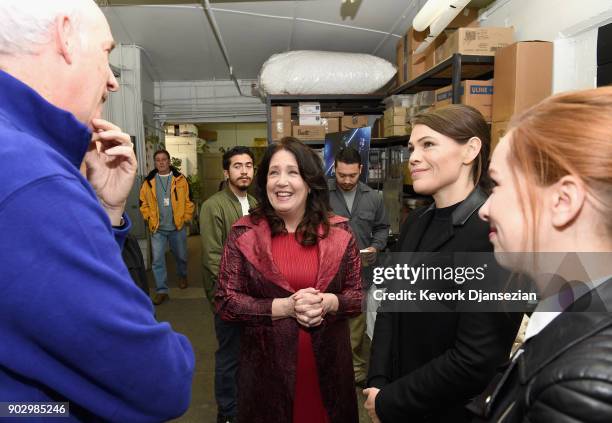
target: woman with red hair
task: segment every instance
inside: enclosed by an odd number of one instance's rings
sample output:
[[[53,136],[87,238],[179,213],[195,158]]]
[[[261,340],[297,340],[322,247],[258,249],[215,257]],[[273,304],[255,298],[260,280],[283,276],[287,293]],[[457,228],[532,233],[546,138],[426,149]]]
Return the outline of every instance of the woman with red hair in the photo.
[[[527,273],[535,282],[541,298],[527,328],[525,343],[514,355],[500,382],[494,383],[470,408],[486,421],[503,422],[608,422],[612,421],[612,315],[608,311],[612,305],[612,215],[610,211],[612,204],[612,86],[558,95],[547,99],[515,118],[493,155],[489,171],[494,183],[494,191],[480,210],[480,217],[490,223],[490,238],[494,246],[497,260],[510,269]]]

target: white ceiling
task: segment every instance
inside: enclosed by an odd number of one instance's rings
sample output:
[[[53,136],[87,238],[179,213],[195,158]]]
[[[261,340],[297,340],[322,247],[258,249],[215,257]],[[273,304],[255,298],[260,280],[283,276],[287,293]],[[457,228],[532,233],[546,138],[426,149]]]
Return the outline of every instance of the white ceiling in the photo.
[[[236,77],[242,79],[255,79],[262,65],[272,54],[299,49],[354,52],[374,54],[393,62],[398,38],[410,25],[413,17],[426,0],[356,0],[354,4],[342,4],[341,0],[273,1],[239,2],[224,0],[213,0],[211,6]],[[119,0],[98,0],[109,22],[116,42],[139,45],[145,50],[160,80],[203,80],[228,79],[229,73],[204,11],[200,3],[188,5],[150,5],[161,1]],[[149,3],[149,5],[117,6],[128,3]],[[489,4],[491,0],[475,0]],[[169,0],[165,3],[181,3]]]

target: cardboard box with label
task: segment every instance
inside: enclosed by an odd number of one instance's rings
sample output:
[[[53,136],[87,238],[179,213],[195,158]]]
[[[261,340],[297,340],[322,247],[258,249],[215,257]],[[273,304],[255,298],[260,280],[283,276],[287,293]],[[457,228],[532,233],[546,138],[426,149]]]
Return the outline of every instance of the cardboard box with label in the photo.
[[[364,127],[368,126],[368,116],[364,115],[356,115],[352,116],[343,116],[341,119],[341,131],[344,131],[352,129]]]
[[[309,126],[302,126],[298,125],[293,127],[293,137],[303,141],[316,140],[325,140],[325,127],[321,125]]]
[[[317,114],[316,115],[312,115],[300,114],[299,117],[299,124],[300,126],[304,126],[321,125],[321,116]]]
[[[291,117],[291,106],[272,106],[271,109],[271,116],[272,120],[271,125],[271,133],[272,141],[279,141],[284,137],[291,136],[292,132]]]
[[[481,112],[486,122],[491,122],[492,117],[493,85],[493,80],[484,81],[474,80],[466,80],[461,82],[461,104],[468,105],[474,107]],[[436,90],[436,99],[435,108],[439,108],[452,103],[452,86],[448,86],[443,88]]]
[[[435,65],[449,58],[455,53],[466,55],[494,56],[498,50],[511,44],[514,42],[514,29],[511,27],[507,28],[495,27],[489,27],[485,28],[462,28],[452,31],[447,31],[446,40],[435,48]]]
[[[325,133],[335,133],[340,131],[340,119],[338,118],[321,118],[321,124],[325,129]]]
[[[300,115],[304,114],[305,115],[320,115],[321,111],[320,104],[319,102],[299,102],[298,107],[298,114]]]
[[[525,110],[551,95],[552,91],[553,59],[553,46],[551,42],[536,41],[516,42],[500,50],[496,55],[494,67],[494,88],[492,117],[494,122],[500,122],[508,120],[516,113]]]
[[[492,123],[491,130],[491,143],[490,156],[502,137],[506,134],[507,126],[508,128],[509,121],[503,121],[501,122],[496,122]]]

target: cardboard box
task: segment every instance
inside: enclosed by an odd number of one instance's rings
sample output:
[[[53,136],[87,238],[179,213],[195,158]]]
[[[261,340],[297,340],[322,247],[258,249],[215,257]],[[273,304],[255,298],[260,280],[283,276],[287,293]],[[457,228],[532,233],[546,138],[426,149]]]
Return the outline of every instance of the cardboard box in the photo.
[[[461,104],[469,105],[480,111],[487,122],[491,122],[492,116],[493,84],[493,80],[484,81],[474,80],[466,80],[461,82]],[[452,86],[449,86],[436,90],[436,98],[435,109],[447,105],[452,104]]]
[[[407,108],[402,108],[397,107],[395,108],[390,108],[385,111],[383,116],[384,122],[384,127],[399,126],[405,126],[406,121],[407,117]]]
[[[321,125],[309,126],[302,126],[298,125],[293,127],[293,136],[298,139],[303,141],[314,140],[325,140],[325,127]]]
[[[321,124],[325,129],[325,133],[335,133],[340,131],[340,119],[338,118],[321,118]]]
[[[344,116],[344,112],[342,111],[335,111],[333,112],[320,112],[321,118],[340,118]]]
[[[298,114],[301,115],[303,114],[308,115],[320,115],[321,110],[320,109],[320,103],[318,102],[299,102]]]
[[[486,28],[460,28],[454,31],[447,32],[446,40],[435,48],[434,61],[437,64],[451,57],[454,53],[458,53],[466,55],[473,55],[494,56],[496,52],[502,48],[511,44],[514,42],[514,28],[488,27]]]
[[[399,125],[387,126],[385,123],[384,130],[384,137],[400,136],[404,136],[408,133],[407,128],[409,127],[405,124]]]
[[[505,135],[506,131],[509,121],[504,121],[500,122],[493,122],[491,128],[491,143],[490,156],[499,142],[501,138]]]
[[[443,43],[444,39],[443,35],[441,35],[435,40],[433,44],[428,47],[426,51],[415,55],[414,52],[424,41],[428,34],[428,31],[424,32],[418,32],[411,28],[410,28],[406,36],[406,59],[407,63],[406,76],[407,80],[412,80],[431,68],[434,64],[434,53],[437,46]]]
[[[435,47],[439,45],[444,41],[445,37],[442,35],[434,42],[434,46],[427,51],[418,55],[412,54],[428,35],[428,31],[420,32],[415,32],[411,27],[407,32],[398,42],[396,46],[396,64],[398,69],[397,76],[397,81],[398,85],[415,78],[433,66]],[[456,18],[447,25],[447,28],[473,27],[478,27],[478,8],[465,8]]]
[[[377,118],[374,123],[372,127],[371,137],[374,138],[382,138],[385,136],[384,133],[384,118]]]
[[[352,116],[343,116],[341,119],[341,131],[344,131],[352,129],[357,128],[368,126],[368,116],[364,115],[356,115]]]
[[[272,141],[279,141],[284,137],[291,136],[292,132],[291,115],[291,106],[272,106],[271,109],[271,115],[272,119],[271,126],[271,131]]]
[[[527,42],[518,42],[500,50],[496,55],[494,67],[494,88],[492,117],[494,122],[502,122],[510,119],[513,114],[520,112],[534,105],[552,94],[553,55],[553,46],[552,42],[534,41]]]
[[[313,115],[301,114],[299,116],[299,125],[302,126],[321,125],[321,116],[317,114]]]
[[[394,106],[393,107],[389,107],[385,109],[384,113],[386,114],[390,114],[396,116],[404,116],[408,115],[409,107]]]

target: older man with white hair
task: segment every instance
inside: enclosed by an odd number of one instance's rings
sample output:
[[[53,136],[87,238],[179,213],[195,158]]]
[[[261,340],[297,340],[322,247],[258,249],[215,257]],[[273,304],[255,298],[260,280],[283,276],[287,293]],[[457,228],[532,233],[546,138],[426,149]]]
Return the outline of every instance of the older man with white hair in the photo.
[[[189,406],[194,357],[189,341],[154,319],[151,301],[134,285],[120,255],[120,247],[131,226],[123,210],[136,173],[136,162],[129,136],[116,126],[100,118],[104,100],[119,87],[109,67],[109,54],[115,45],[103,12],[90,0],[0,0],[0,151],[5,171],[0,188],[0,368],[0,417],[5,416],[7,405],[28,402],[69,402],[70,418],[79,421],[108,421],[127,422],[162,421],[181,415]],[[86,166],[87,180],[78,171],[83,160]]]

